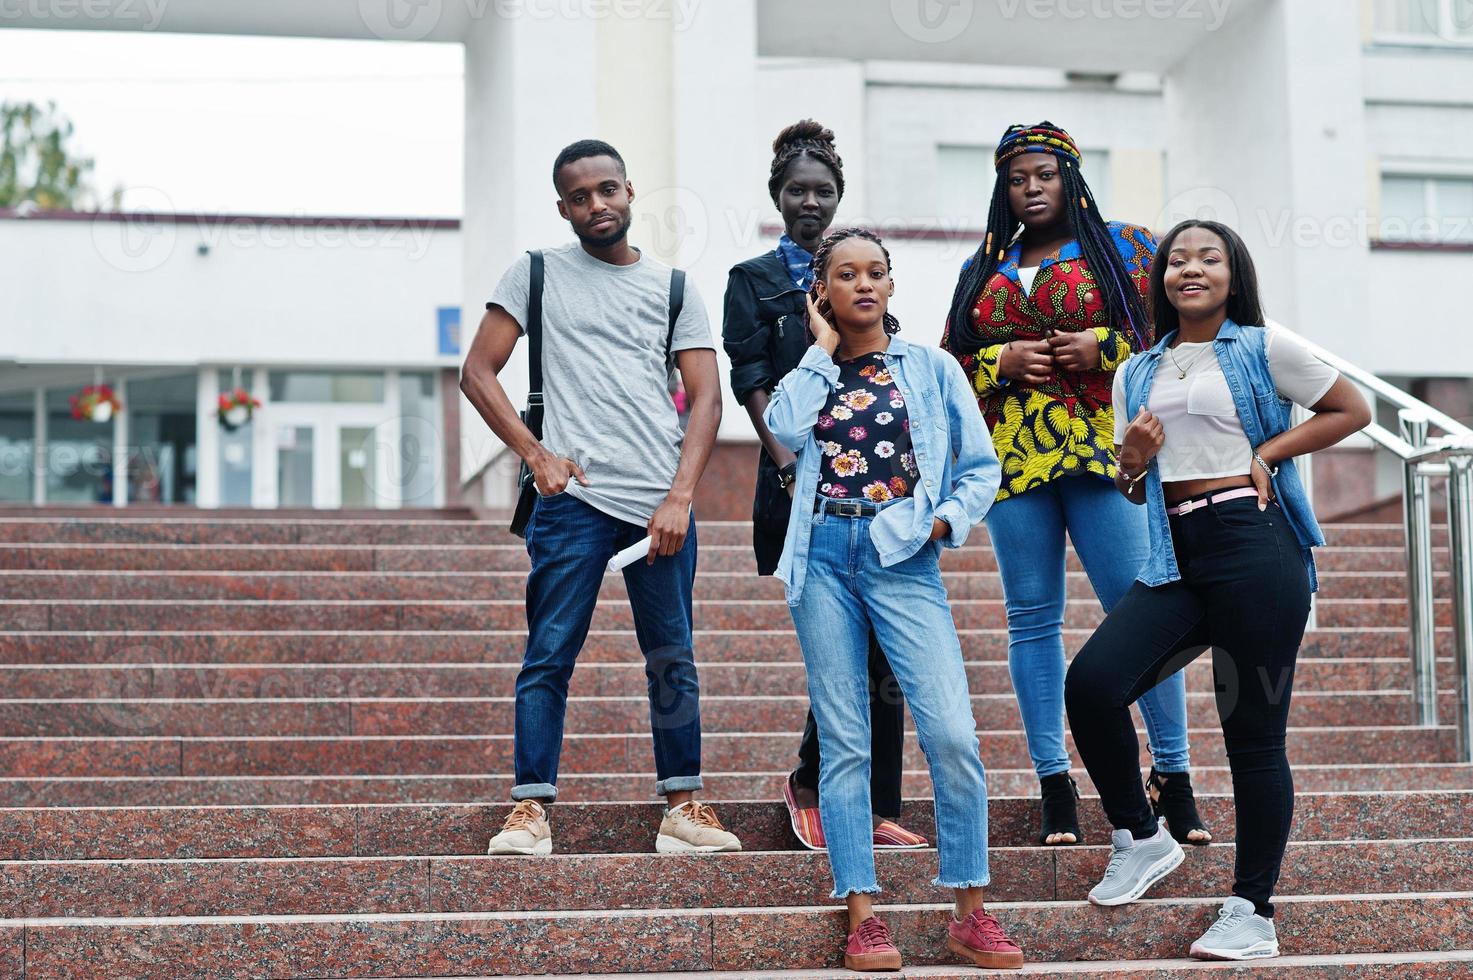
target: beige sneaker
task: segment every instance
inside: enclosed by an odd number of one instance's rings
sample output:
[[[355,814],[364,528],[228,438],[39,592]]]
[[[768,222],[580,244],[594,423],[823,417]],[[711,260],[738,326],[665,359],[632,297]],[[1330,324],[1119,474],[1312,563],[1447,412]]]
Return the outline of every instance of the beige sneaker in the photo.
[[[656,850],[660,853],[685,853],[732,852],[741,850],[741,843],[735,835],[725,830],[711,807],[692,800],[667,810],[657,835]]]
[[[491,838],[487,853],[491,855],[551,855],[553,847],[550,825],[544,808],[535,800],[525,800],[517,803],[506,819],[500,832]]]

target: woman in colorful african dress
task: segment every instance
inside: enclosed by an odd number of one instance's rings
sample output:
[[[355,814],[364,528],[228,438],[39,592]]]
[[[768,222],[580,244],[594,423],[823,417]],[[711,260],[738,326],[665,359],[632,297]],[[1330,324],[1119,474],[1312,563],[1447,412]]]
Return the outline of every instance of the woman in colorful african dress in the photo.
[[[996,176],[984,242],[960,272],[942,345],[959,359],[971,381],[1002,466],[1002,483],[986,522],[1002,579],[1009,633],[1009,668],[1042,797],[1040,844],[1064,845],[1082,842],[1065,730],[1063,625],[1066,602],[1065,533],[1069,538],[1099,601],[1107,613],[1130,587],[1149,551],[1145,515],[1115,492],[1112,396],[1113,373],[1129,356],[1150,346],[1151,328],[1143,303],[1156,240],[1144,227],[1104,220],[1081,171],[1082,155],[1069,133],[1046,121],[1007,129],[995,152]],[[1212,839],[1197,812],[1190,782],[1184,678],[1178,671],[1139,700],[1153,760],[1147,787],[1156,813],[1181,843],[1206,844]]]

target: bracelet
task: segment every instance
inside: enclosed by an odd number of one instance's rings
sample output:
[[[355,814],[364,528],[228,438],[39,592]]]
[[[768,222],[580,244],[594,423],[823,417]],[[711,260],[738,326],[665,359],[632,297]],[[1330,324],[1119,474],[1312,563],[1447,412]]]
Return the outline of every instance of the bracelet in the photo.
[[[1122,468],[1118,468],[1119,475],[1125,479],[1125,492],[1128,494],[1132,492],[1149,471],[1149,464],[1140,473],[1132,477]]]
[[[780,487],[786,489],[793,485],[796,481],[797,461],[788,464],[777,471],[777,477]]]
[[[1258,465],[1268,474],[1271,479],[1276,477],[1278,472],[1278,466],[1270,467],[1260,454],[1255,449],[1252,454],[1254,462]]]

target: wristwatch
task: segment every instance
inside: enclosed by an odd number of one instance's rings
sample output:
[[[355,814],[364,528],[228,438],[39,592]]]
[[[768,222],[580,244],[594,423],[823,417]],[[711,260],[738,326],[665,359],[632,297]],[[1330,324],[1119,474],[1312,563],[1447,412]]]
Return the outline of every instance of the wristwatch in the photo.
[[[788,464],[777,471],[777,479],[781,488],[787,489],[793,485],[796,481],[797,461]]]

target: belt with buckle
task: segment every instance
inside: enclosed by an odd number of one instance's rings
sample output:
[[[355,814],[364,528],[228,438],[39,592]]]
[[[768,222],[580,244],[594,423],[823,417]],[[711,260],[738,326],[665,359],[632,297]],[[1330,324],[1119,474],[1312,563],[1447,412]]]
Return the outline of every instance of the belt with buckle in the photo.
[[[877,503],[866,500],[842,500],[819,496],[814,501],[814,513],[822,512],[830,515],[848,517],[866,517],[873,516],[879,512],[880,507]]]
[[[1257,496],[1258,491],[1252,487],[1245,487],[1193,498],[1172,507],[1168,507],[1166,511],[1169,516],[1182,516],[1210,505],[1230,500]]]

